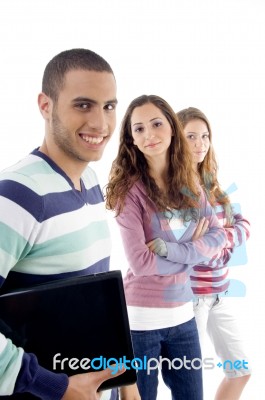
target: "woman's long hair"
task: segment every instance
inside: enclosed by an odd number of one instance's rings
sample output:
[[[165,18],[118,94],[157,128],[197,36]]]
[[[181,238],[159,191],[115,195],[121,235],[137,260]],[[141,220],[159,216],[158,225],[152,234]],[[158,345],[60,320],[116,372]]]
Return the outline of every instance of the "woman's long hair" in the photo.
[[[218,170],[218,166],[215,154],[212,143],[212,133],[211,126],[208,119],[203,112],[198,109],[194,107],[190,107],[177,112],[176,114],[184,130],[185,127],[190,121],[198,119],[203,121],[206,124],[209,135],[210,146],[208,151],[203,161],[198,164],[198,171],[200,182],[206,193],[207,197],[209,201],[212,206],[216,206],[217,203],[221,204],[224,208],[228,224],[229,226],[232,222],[232,209],[229,197],[226,193],[222,190],[217,177]]]
[[[163,212],[171,209],[186,210],[185,218],[190,219],[194,217],[194,209],[198,208],[198,194],[199,190],[191,167],[192,159],[185,139],[183,134],[181,125],[173,110],[165,100],[155,95],[142,95],[131,102],[122,121],[120,132],[120,140],[117,158],[113,162],[109,177],[109,182],[106,188],[106,205],[108,209],[113,210],[118,214],[122,211],[126,195],[136,181],[141,181],[145,188],[148,195],[155,204],[159,211]],[[148,164],[143,154],[133,142],[133,138],[131,128],[131,117],[133,112],[136,107],[140,107],[148,103],[152,104],[160,110],[169,122],[172,130],[172,137],[169,149],[169,165],[166,185],[167,189],[167,193],[162,193],[151,176],[149,170]],[[190,217],[186,216],[190,213]]]

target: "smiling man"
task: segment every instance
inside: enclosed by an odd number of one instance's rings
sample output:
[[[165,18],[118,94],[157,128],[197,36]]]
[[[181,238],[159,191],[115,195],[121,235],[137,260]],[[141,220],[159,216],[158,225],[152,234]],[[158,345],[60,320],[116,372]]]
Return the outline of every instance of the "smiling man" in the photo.
[[[89,162],[99,160],[114,131],[116,122],[116,83],[112,69],[103,58],[90,50],[82,49],[72,49],[60,53],[49,62],[44,72],[42,90],[38,97],[39,109],[45,121],[45,135],[42,145],[17,164],[3,171],[0,175],[0,284],[3,292],[57,279],[109,270],[110,245],[110,235],[107,223],[102,193],[94,171],[88,166]],[[111,369],[68,377],[64,374],[56,374],[45,369],[39,365],[35,356],[15,347],[0,328],[0,396],[10,395],[14,398],[24,392],[26,400],[33,397],[56,400],[82,399],[92,400],[101,398],[97,390],[103,381],[112,377]],[[117,391],[113,390],[109,395],[105,393],[103,397],[113,400],[117,398]]]
[[[115,110],[117,102],[116,97],[116,85],[114,76],[111,70],[85,70],[80,67],[65,72],[64,77],[59,85],[60,91],[54,92],[54,88],[51,86],[49,77],[44,76],[43,81],[43,91],[39,96],[38,101],[40,110],[46,122],[46,131],[44,141],[39,150],[48,156],[57,163],[71,179],[77,190],[81,190],[80,184],[80,178],[88,163],[99,160],[115,128],[116,122],[116,115]],[[48,65],[46,69],[46,76],[52,68]],[[59,66],[57,74],[60,72]]]

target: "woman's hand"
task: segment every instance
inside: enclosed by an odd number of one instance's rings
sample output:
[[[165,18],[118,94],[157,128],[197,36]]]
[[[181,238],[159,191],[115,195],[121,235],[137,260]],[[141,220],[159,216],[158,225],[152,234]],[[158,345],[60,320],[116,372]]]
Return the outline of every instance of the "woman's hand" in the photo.
[[[168,251],[167,252],[167,247],[165,241],[160,238],[157,238],[147,243],[146,244],[150,251],[151,251],[156,254],[157,254],[162,257],[167,257]]]
[[[198,239],[203,236],[206,232],[208,228],[209,222],[204,216],[203,218],[199,220],[198,224],[194,232],[192,237],[192,241],[196,241],[194,240]]]

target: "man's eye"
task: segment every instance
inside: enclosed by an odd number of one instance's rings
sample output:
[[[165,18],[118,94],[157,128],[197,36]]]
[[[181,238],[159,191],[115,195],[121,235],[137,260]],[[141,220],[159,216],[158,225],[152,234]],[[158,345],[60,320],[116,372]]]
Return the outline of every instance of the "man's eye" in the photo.
[[[115,104],[108,104],[105,106],[105,110],[106,109],[110,111],[111,111],[115,109]]]
[[[90,108],[90,105],[87,103],[79,103],[81,104],[77,104],[76,107],[83,110],[86,110]]]

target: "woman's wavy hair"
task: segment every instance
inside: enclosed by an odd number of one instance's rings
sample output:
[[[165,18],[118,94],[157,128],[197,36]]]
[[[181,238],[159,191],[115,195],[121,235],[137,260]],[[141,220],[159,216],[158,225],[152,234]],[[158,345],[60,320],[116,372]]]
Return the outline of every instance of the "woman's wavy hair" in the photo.
[[[198,219],[198,194],[199,190],[195,179],[195,175],[191,168],[192,160],[187,144],[182,131],[182,127],[174,111],[168,103],[160,97],[155,95],[142,95],[132,101],[128,107],[122,122],[120,130],[120,140],[117,158],[113,162],[109,177],[109,182],[106,188],[106,205],[108,209],[116,211],[117,215],[122,211],[124,204],[126,195],[136,181],[141,181],[145,188],[148,196],[155,204],[160,212],[164,212],[172,209],[185,210],[184,220],[189,220],[193,218]],[[168,178],[166,183],[167,189],[167,194],[161,192],[150,174],[148,164],[143,154],[133,142],[131,126],[131,117],[135,108],[142,106],[146,104],[152,104],[160,110],[169,122],[172,130],[172,138],[169,150],[169,157]]]
[[[218,170],[218,166],[215,154],[212,143],[212,132],[210,123],[208,119],[204,113],[200,110],[194,107],[190,107],[177,112],[176,114],[184,130],[185,127],[190,121],[198,119],[203,121],[206,124],[209,135],[210,146],[208,151],[203,161],[198,164],[198,171],[200,182],[206,193],[208,200],[213,207],[218,203],[224,207],[228,224],[228,225],[232,223],[232,209],[229,197],[226,193],[222,190],[217,177]]]

